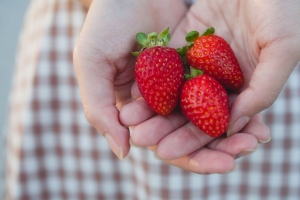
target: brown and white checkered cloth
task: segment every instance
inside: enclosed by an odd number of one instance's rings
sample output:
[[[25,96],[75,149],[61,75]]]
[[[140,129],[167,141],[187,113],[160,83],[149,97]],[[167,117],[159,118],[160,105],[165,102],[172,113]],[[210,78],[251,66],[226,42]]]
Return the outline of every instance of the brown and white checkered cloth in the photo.
[[[196,175],[168,165],[154,158],[153,154],[147,149],[133,147],[129,155],[123,162],[119,161],[111,151],[105,139],[91,127],[85,119],[81,103],[78,86],[74,75],[72,63],[72,51],[86,14],[78,0],[33,0],[30,5],[21,37],[17,63],[11,97],[9,121],[7,129],[6,184],[5,199],[12,200],[58,200],[62,199],[73,200],[92,200],[101,199],[108,200],[131,199],[148,200],[175,199],[236,200],[295,200],[300,199],[300,65],[295,69],[283,91],[274,105],[264,113],[265,120],[272,132],[273,141],[261,146],[254,154],[238,160],[239,169],[227,175]]]

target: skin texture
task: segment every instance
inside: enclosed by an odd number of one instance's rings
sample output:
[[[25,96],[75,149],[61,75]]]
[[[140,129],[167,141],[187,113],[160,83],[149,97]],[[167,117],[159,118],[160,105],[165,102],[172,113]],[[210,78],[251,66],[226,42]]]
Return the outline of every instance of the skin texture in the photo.
[[[163,1],[153,0],[127,1],[105,0],[93,2],[89,10],[86,20],[74,51],[74,63],[80,89],[84,109],[87,120],[100,132],[106,137],[110,146],[117,156],[122,159],[129,153],[130,147],[129,141],[138,146],[146,146],[155,153],[157,157],[170,164],[192,172],[204,174],[211,173],[227,173],[235,169],[235,158],[246,155],[254,151],[260,142],[266,142],[270,140],[270,131],[262,122],[260,112],[273,104],[293,69],[299,61],[300,49],[300,20],[299,16],[300,4],[298,0],[284,1],[276,0],[246,1],[231,0],[229,4],[226,0],[207,1],[199,0],[188,10],[180,1],[168,0]],[[192,30],[204,31],[208,27],[212,26],[216,28],[216,34],[222,36],[229,42],[239,61],[245,77],[245,83],[239,94],[232,94],[230,98],[232,102],[228,132],[230,137],[211,138],[202,132],[193,125],[178,111],[166,117],[155,115],[141,97],[133,78],[134,64],[135,59],[129,52],[138,50],[134,37],[137,32],[149,33],[155,31],[159,32],[163,30],[170,25],[172,38],[169,44],[173,47],[180,47],[186,44],[184,38],[186,33]],[[129,136],[128,126],[133,128],[133,134]]]

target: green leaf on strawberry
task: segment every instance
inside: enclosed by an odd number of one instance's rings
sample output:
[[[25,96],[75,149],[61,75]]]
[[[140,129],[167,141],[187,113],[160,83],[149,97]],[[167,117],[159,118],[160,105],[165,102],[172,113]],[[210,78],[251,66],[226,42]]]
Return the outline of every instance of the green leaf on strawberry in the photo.
[[[195,68],[202,70],[204,74],[209,74],[217,80],[228,90],[239,90],[242,86],[244,81],[244,77],[242,71],[240,67],[237,59],[233,51],[230,46],[222,37],[215,35],[215,30],[213,27],[209,27],[204,33],[200,35],[198,31],[192,31],[186,34],[186,40],[188,43],[186,46],[179,49],[178,50],[188,66],[192,66]]]
[[[157,42],[158,40],[158,45],[161,46],[167,46],[167,45],[171,38],[169,31],[169,27],[163,31],[158,35],[158,39]]]
[[[171,38],[169,31],[169,27],[168,27],[158,35],[157,32],[154,32],[147,34],[149,35],[144,34],[146,33],[140,32],[136,34],[136,39],[139,44],[141,48],[142,49],[138,52],[133,52],[131,53],[135,56],[138,56],[141,52],[147,48],[153,47],[156,46],[167,46]]]
[[[136,39],[142,48],[147,46],[149,42],[148,38],[146,34],[142,32],[140,32],[136,34]]]
[[[189,31],[191,32],[187,33],[186,37],[186,41],[191,43],[192,42],[197,38],[199,37],[199,32],[197,31]]]
[[[176,49],[166,46],[170,40],[169,28],[167,28],[158,35],[154,32],[147,35],[143,33],[137,33],[136,38],[141,47],[141,52],[132,52],[133,55],[137,56],[135,66],[134,76],[142,96],[151,109],[155,111],[157,114],[164,115],[170,114],[178,104],[181,87],[184,81],[184,67],[181,58]]]
[[[214,27],[211,27],[207,29],[201,36],[206,36],[211,35],[215,33],[215,31]]]
[[[190,79],[185,82],[182,88],[180,99],[180,106],[183,113],[191,122],[208,135],[212,137],[217,137],[225,133],[228,125],[229,115],[229,99],[226,91],[224,87],[216,80],[208,74],[201,74],[201,71],[191,68]]]

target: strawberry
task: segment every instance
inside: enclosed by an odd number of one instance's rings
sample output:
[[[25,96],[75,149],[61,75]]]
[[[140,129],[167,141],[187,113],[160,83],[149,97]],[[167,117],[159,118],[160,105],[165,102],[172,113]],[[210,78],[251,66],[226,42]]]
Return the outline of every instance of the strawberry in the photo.
[[[228,123],[229,117],[229,99],[226,91],[224,87],[216,80],[211,76],[207,74],[200,74],[198,69],[191,68],[191,76],[188,76],[189,80],[184,83],[180,97],[180,105],[181,109],[184,114],[191,122],[208,135],[212,137],[217,137],[221,135],[226,131]]]
[[[147,36],[143,33],[137,33],[136,38],[142,48],[141,52],[133,52],[137,57],[135,65],[135,69],[134,76],[142,96],[150,107],[152,109],[157,113],[161,115],[167,115],[172,112],[177,105],[179,100],[180,90],[184,80],[184,67],[181,58],[176,49],[166,46],[170,39],[169,28],[168,28],[158,35],[155,33],[151,33]]]
[[[215,30],[211,27],[212,28],[207,29],[200,37],[198,31],[192,31],[187,34],[186,39],[189,43],[186,54],[186,60],[187,64],[195,68],[202,70],[206,74],[213,76],[217,80],[228,90],[237,90],[241,88],[243,84],[244,80],[243,74],[241,70],[237,59],[233,51],[228,43],[221,37],[214,35]]]

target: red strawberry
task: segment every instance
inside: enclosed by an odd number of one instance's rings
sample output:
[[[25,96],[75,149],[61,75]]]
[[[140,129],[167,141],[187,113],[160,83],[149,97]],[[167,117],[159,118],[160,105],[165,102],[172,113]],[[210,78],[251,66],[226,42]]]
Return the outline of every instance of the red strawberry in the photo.
[[[217,137],[221,135],[226,131],[228,123],[229,117],[229,99],[227,93],[225,89],[221,84],[208,74],[199,75],[194,73],[196,69],[191,68],[192,77],[184,83],[181,94],[180,99],[180,106],[182,111],[189,120],[207,134],[212,137]]]
[[[156,33],[152,33],[147,36],[142,33],[138,33],[136,37],[142,47],[142,51],[134,54],[138,56],[136,60],[134,76],[141,94],[149,106],[157,113],[161,115],[167,115],[172,112],[178,103],[181,87],[184,81],[184,67],[181,58],[176,49],[172,48],[166,46],[170,38],[168,28],[157,37]]]
[[[198,31],[192,31],[186,35],[186,40],[190,43],[186,55],[186,60],[187,64],[195,68],[202,70],[206,74],[208,74],[212,76],[222,84],[226,89],[231,90],[237,90],[241,88],[243,84],[244,80],[243,74],[241,70],[237,59],[233,51],[228,43],[222,38],[214,34],[214,28],[210,28],[204,33],[200,37]]]

